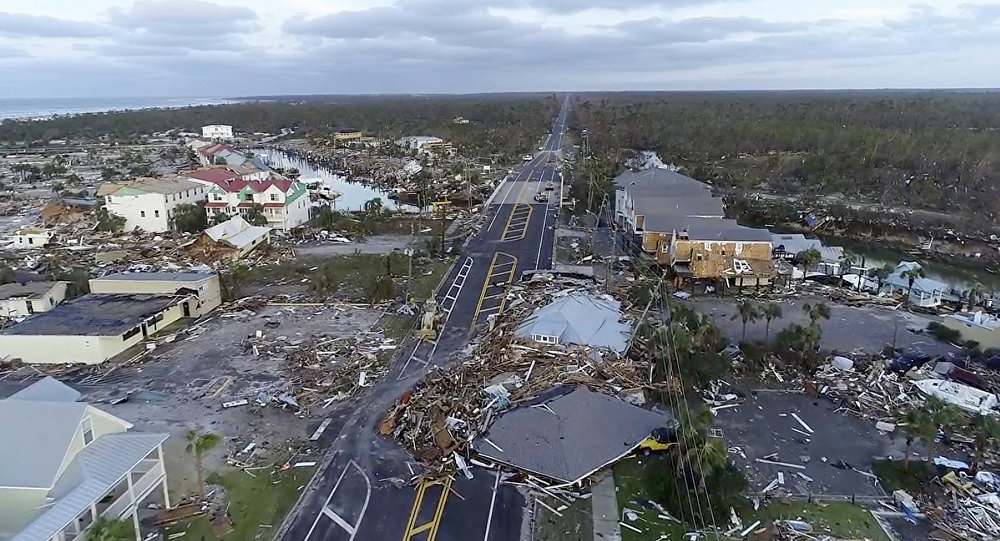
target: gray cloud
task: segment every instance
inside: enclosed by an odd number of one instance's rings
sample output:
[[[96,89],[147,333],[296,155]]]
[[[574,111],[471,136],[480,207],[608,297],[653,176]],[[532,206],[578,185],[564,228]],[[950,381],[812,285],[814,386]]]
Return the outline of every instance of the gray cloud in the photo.
[[[52,17],[31,15],[15,13],[0,12],[0,36],[24,37],[73,38],[86,38],[106,36],[110,33],[110,29],[94,23],[70,21]]]
[[[902,85],[939,86],[991,86],[993,69],[985,69],[1000,48],[1000,6],[968,5],[954,13],[917,7],[902,17],[859,28],[838,20],[775,22],[753,17],[672,17],[667,9],[659,16],[568,31],[563,28],[509,19],[486,6],[459,0],[398,0],[394,5],[313,17],[300,15],[287,18],[281,26],[290,48],[270,50],[252,44],[253,31],[264,24],[252,10],[189,0],[174,2],[146,0],[108,14],[115,35],[75,45],[92,60],[9,71],[18,75],[0,82],[0,94],[31,95],[34,88],[48,88],[57,80],[74,80],[78,90],[123,95],[153,94],[182,96],[206,87],[221,95],[284,93],[467,92],[485,91],[692,88],[744,87],[891,86],[892,76]],[[513,5],[529,0],[494,0],[492,7]],[[0,67],[22,62],[0,58]],[[603,0],[583,4],[601,6]]]
[[[115,40],[96,47],[99,54],[114,57],[124,56],[139,57],[172,56],[187,56],[197,51],[228,51],[235,52],[253,50],[243,37],[262,28],[256,13],[247,7],[225,6],[200,0],[139,0],[127,9],[113,8],[108,12],[108,21],[120,32]]]

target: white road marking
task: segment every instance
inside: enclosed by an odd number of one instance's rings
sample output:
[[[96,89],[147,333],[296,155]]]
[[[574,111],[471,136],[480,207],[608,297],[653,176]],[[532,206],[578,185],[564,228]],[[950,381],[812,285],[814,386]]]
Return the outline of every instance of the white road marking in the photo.
[[[495,503],[498,489],[499,481],[499,472],[494,472],[496,477],[495,478],[495,482],[493,488],[493,492],[491,500],[490,507],[485,530],[484,541],[488,541],[490,531],[491,527],[492,518],[494,513],[495,507]]]
[[[357,532],[357,529],[361,522],[366,512],[370,500],[371,492],[371,484],[368,477],[360,466],[352,459],[342,472],[334,486],[306,536],[303,541],[308,541],[315,529],[321,517],[326,516],[331,519],[339,526],[350,534],[349,541],[353,541]],[[367,493],[366,492],[365,500],[356,522],[352,525],[349,524],[329,507],[329,502],[331,501],[344,477],[352,466],[362,475],[365,481]]]
[[[545,209],[543,213],[543,223],[542,228],[536,260],[535,271],[539,268],[540,255],[545,238],[545,230],[547,223],[547,218],[549,207],[548,197],[546,197],[545,205]],[[543,190],[544,188],[541,177],[538,183]],[[555,173],[553,168],[552,173],[552,178],[554,178]]]

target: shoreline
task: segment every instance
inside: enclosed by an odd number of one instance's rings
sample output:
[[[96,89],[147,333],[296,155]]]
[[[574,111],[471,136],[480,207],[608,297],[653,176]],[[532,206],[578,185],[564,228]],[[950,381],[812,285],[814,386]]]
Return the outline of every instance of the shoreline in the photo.
[[[79,110],[68,112],[29,113],[24,114],[18,113],[3,113],[4,101],[19,101],[18,97],[9,99],[0,99],[0,123],[9,121],[20,122],[46,121],[64,118],[71,118],[88,115],[94,115],[113,114],[142,111],[179,109],[191,107],[202,107],[236,105],[250,102],[250,100],[235,98],[194,98],[189,102],[173,104],[168,103],[151,105],[119,106],[110,105],[105,108],[101,106],[90,108],[84,107]],[[172,100],[182,100],[185,98],[168,98]],[[25,98],[26,102],[32,98]],[[73,97],[66,100],[72,101]]]

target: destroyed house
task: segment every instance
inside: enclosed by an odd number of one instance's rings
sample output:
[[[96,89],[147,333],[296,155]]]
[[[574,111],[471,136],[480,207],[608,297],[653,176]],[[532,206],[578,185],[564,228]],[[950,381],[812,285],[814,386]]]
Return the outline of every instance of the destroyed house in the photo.
[[[257,248],[269,242],[271,228],[264,226],[252,226],[240,216],[234,216],[228,220],[207,229],[200,235],[191,248],[192,256],[203,261],[213,261],[221,259],[238,260]]]
[[[595,297],[587,293],[577,292],[556,299],[549,304],[539,308],[516,329],[515,335],[523,339],[546,344],[576,344],[611,350],[621,354],[625,351],[631,331],[631,325],[621,322],[620,302],[602,297]]]
[[[473,443],[473,449],[482,457],[567,485],[579,482],[632,453],[653,430],[674,423],[670,416],[640,408],[611,396],[591,391],[582,386],[575,389],[560,386],[501,414],[485,433]]]
[[[911,305],[926,308],[935,307],[941,305],[944,294],[948,291],[949,286],[941,281],[925,277],[915,278],[911,288],[908,272],[921,268],[919,262],[905,261],[900,263],[890,275],[883,280],[881,293],[887,295],[896,295],[907,296]]]
[[[8,327],[0,331],[0,359],[18,359],[27,363],[74,363],[97,364],[113,358],[184,317],[197,300],[194,295],[136,295],[90,294],[61,304],[49,311]]]
[[[679,281],[715,281],[727,287],[736,287],[769,285],[776,274],[775,266],[771,259],[771,238],[768,231],[738,225],[734,220],[703,219],[695,222],[689,227],[675,234],[669,245],[668,260]]]
[[[131,432],[132,424],[80,401],[80,393],[51,377],[46,377],[0,402],[0,511],[0,541],[82,541],[87,538],[87,530],[99,517],[128,521],[135,529],[135,540],[142,539],[138,512],[153,503],[170,506],[162,449],[167,434]]]
[[[66,294],[67,282],[59,281],[40,281],[36,282],[19,283],[16,282],[0,285],[0,317],[10,318],[23,317],[51,310],[65,299]]]

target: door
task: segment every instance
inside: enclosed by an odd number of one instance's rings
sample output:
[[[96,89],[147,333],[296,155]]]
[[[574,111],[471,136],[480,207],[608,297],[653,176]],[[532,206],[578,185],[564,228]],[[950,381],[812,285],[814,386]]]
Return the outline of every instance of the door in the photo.
[[[191,318],[191,314],[189,302],[185,302],[182,304],[183,316],[183,317],[187,318]]]
[[[146,322],[142,323],[141,327],[143,338],[144,339],[148,338],[148,332]]]
[[[26,305],[26,310],[28,314],[34,314],[35,312],[33,305],[31,300],[27,300],[25,301]]]

